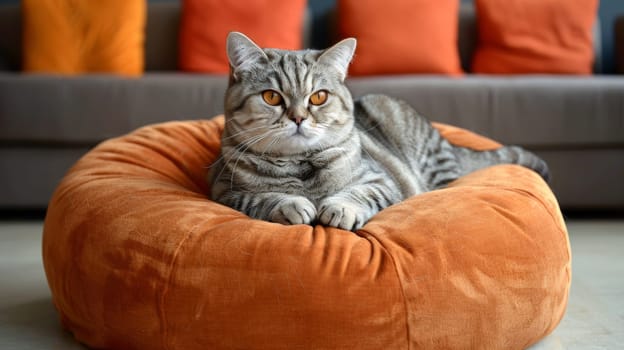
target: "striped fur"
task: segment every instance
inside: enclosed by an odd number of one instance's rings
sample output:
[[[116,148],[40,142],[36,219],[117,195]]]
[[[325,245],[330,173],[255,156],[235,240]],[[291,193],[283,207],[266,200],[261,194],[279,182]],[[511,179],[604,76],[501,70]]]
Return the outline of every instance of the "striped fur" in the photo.
[[[317,223],[352,230],[359,229],[377,212],[408,197],[443,187],[458,177],[487,166],[504,163],[519,164],[535,170],[547,179],[548,168],[540,158],[518,147],[503,147],[493,151],[480,152],[450,145],[428,122],[406,103],[383,95],[369,95],[354,101],[344,83],[348,66],[355,48],[355,39],[347,39],[324,51],[287,51],[259,48],[241,33],[232,33],[228,38],[228,55],[232,67],[230,81],[225,100],[226,123],[222,139],[221,156],[208,173],[213,199],[256,218],[286,224],[308,224]],[[262,93],[268,90],[278,92],[284,101],[274,107],[263,100]],[[319,91],[327,91],[327,102],[317,106],[310,101],[311,95]]]

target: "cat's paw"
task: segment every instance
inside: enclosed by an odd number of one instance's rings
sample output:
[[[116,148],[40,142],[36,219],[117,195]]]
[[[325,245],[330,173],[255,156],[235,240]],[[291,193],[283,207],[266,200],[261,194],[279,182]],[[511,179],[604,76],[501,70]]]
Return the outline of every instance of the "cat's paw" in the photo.
[[[359,229],[367,222],[371,215],[368,212],[368,210],[360,205],[338,199],[330,199],[322,202],[319,208],[319,223],[329,226],[337,227],[342,229],[354,231]]]
[[[304,224],[310,224],[315,220],[317,212],[316,208],[311,201],[304,197],[289,197],[284,199],[273,209],[269,215],[269,219],[270,221],[287,225]]]

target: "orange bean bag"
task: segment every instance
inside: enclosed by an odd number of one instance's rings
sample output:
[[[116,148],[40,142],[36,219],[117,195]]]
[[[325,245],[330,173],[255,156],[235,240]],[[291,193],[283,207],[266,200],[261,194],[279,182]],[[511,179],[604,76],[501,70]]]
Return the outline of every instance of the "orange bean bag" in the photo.
[[[566,229],[556,201],[548,186],[532,171],[513,165],[492,167],[461,178],[445,189],[419,195],[382,211],[357,233],[320,226],[286,226],[252,219],[232,209],[208,200],[205,176],[210,164],[218,157],[223,117],[208,121],[173,122],[144,127],[128,135],[104,142],[82,158],[68,173],[51,199],[45,222],[43,242],[44,265],[54,301],[64,326],[81,342],[97,349],[377,349],[522,349],[538,341],[554,329],[565,311],[570,283],[570,252]],[[437,125],[451,142],[478,148],[496,147],[496,143],[458,128]]]

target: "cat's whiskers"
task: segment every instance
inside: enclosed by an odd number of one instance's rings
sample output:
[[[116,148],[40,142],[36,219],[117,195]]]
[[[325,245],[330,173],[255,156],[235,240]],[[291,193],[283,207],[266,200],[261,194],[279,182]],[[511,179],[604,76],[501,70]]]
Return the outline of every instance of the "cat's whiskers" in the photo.
[[[261,158],[263,158],[268,151],[270,153],[272,147],[273,147],[282,141],[282,137],[276,137],[266,146],[261,155]]]
[[[272,130],[270,130],[265,133],[258,136],[252,142],[248,142],[247,145],[244,150],[240,151],[240,153],[235,163],[231,172],[230,181],[230,189],[233,190],[233,185],[234,175],[236,171],[238,163],[248,149],[254,145],[262,141],[268,137],[272,132]]]
[[[378,123],[374,123],[376,124],[372,125],[372,127],[365,129],[363,130],[366,132],[368,132],[375,129],[379,127],[379,124]]]
[[[221,156],[214,161],[209,165],[205,167],[205,168],[209,169],[218,163],[219,161],[228,157],[233,153],[237,151],[238,148],[241,148],[245,146],[245,142],[249,141],[249,139],[246,140],[240,143],[235,147],[229,151],[225,153],[222,151]],[[239,136],[260,129],[266,128],[265,126],[261,126],[253,129],[250,129],[244,130],[234,135],[229,136],[224,138],[223,137],[221,141],[222,145],[222,149],[223,149],[223,141],[225,141],[234,137],[235,136]],[[271,132],[275,130],[275,128],[269,128],[268,132]]]
[[[215,181],[219,179],[229,164],[234,158],[229,156],[241,151],[244,147],[243,153],[250,147],[257,142],[261,141],[265,137],[274,130],[270,130],[260,135],[253,136],[237,145],[231,150],[222,155],[218,160],[223,160],[227,159],[226,163],[222,167],[220,173],[215,177]],[[217,164],[216,160],[213,164]]]

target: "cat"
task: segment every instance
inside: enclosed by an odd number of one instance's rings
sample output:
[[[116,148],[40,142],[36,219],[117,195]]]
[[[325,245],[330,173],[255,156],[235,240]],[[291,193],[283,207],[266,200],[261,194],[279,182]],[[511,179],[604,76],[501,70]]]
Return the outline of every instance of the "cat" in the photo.
[[[208,176],[212,199],[255,218],[283,224],[319,224],[357,231],[377,212],[414,195],[441,188],[463,175],[488,166],[505,163],[518,164],[532,169],[547,180],[548,168],[545,162],[532,153],[515,146],[505,146],[495,150],[481,152],[450,145],[430,123],[405,102],[383,95],[367,95],[354,101],[345,83],[348,67],[356,49],[356,39],[348,38],[323,51],[315,50],[292,51],[275,49],[262,49],[242,33],[233,32],[228,35],[226,49],[231,68],[229,82],[225,97],[225,124],[222,140],[221,156],[210,169]]]

